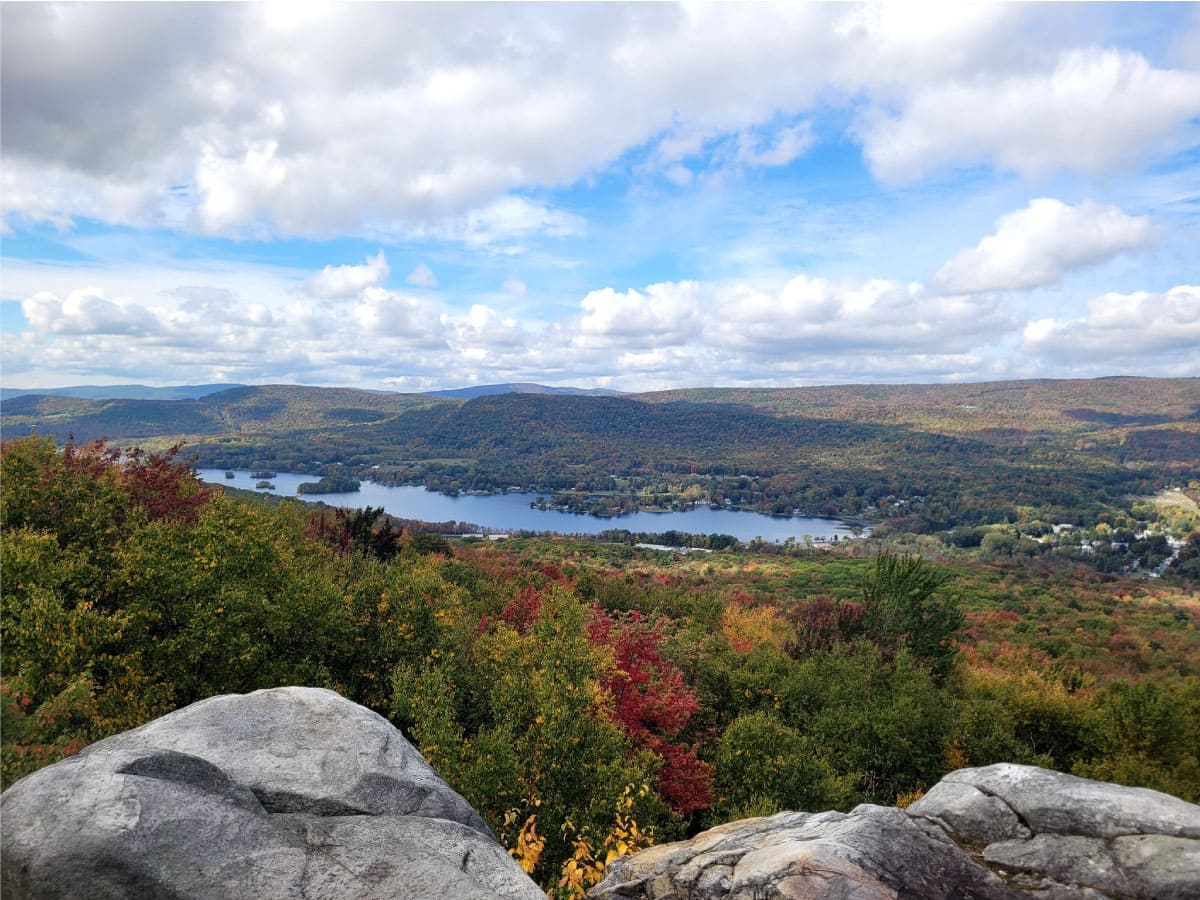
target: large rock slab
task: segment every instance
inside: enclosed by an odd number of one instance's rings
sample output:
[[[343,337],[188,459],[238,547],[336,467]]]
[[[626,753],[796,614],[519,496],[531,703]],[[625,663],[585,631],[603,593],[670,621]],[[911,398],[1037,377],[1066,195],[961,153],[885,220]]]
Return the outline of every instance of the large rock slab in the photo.
[[[1109,784],[1027,765],[997,764],[985,767],[963,769],[950,773],[924,797],[911,807],[912,812],[923,815],[959,814],[965,810],[996,809],[994,801],[1001,801],[1030,832],[1068,834],[1107,839],[1136,834],[1155,834],[1200,839],[1200,807],[1158,791]],[[975,792],[951,797],[951,792],[962,786]]]
[[[847,814],[791,812],[724,825],[683,842],[656,847],[613,863],[589,897],[607,900],[894,900],[1017,900],[1183,900],[1200,898],[1200,807],[1158,792],[1095,782],[1034,767],[1004,764],[950,773],[907,811],[863,804]]]
[[[1154,790],[1108,784],[1031,766],[998,764],[952,772],[908,809],[908,813],[933,820],[959,841],[982,846],[984,862],[1016,885],[1048,891],[1089,890],[1108,897],[1166,900],[1200,897],[1200,807]]]
[[[327,900],[405,897],[414,900],[544,900],[544,895],[498,844],[478,814],[438,776],[406,739],[383,718],[331,691],[308,688],[283,688],[207,699],[96,745],[15,783],[0,799],[0,890],[5,898],[264,898],[270,900]]]
[[[862,804],[847,814],[791,812],[731,823],[703,833],[688,841],[654,847],[610,864],[603,881],[588,894],[592,899],[641,898],[648,900],[808,900],[813,897],[846,900],[892,900],[921,897],[942,900],[1013,900],[1021,896],[986,868],[979,866],[939,829],[894,808]]]

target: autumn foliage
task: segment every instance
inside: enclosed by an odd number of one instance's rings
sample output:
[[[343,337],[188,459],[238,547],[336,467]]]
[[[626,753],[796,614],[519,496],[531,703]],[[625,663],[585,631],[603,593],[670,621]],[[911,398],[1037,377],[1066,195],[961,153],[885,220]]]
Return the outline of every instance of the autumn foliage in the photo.
[[[1004,761],[1032,763],[1200,798],[1200,601],[1174,588],[1077,572],[932,560],[918,554],[853,548],[803,559],[738,553],[671,559],[619,545],[544,539],[473,545],[406,529],[398,534],[377,509],[358,513],[244,501],[201,486],[175,450],[159,455],[25,439],[4,444],[0,453],[0,640],[0,771],[6,784],[100,739],[210,695],[290,684],[330,687],[390,718],[483,817],[528,872],[557,896],[580,896],[613,857],[732,818],[789,808],[820,809],[912,797],[953,768]]]
[[[675,811],[685,816],[708,807],[711,802],[712,767],[697,757],[697,745],[685,743],[686,728],[700,708],[695,691],[687,686],[679,668],[664,655],[664,621],[652,622],[636,610],[619,620],[596,607],[588,630],[589,640],[612,651],[614,667],[602,675],[601,683],[612,696],[614,718],[637,746],[652,751],[664,761],[657,775],[659,792]]]

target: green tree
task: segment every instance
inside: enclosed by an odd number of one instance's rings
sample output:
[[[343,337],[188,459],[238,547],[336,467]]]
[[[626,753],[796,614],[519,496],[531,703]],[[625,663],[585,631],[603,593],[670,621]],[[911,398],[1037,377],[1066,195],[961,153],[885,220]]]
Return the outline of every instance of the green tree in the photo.
[[[828,763],[799,731],[787,725],[771,712],[746,713],[737,718],[722,734],[714,753],[718,798],[708,818],[714,824],[754,815],[764,815],[783,810],[819,811],[842,806],[851,794],[849,783],[854,779],[839,778]]]
[[[547,841],[534,877],[551,884],[572,852],[571,841],[577,833],[598,839],[611,827],[612,809],[629,785],[651,785],[660,762],[651,752],[637,750],[611,717],[612,699],[601,686],[600,674],[613,664],[611,653],[589,642],[586,625],[590,614],[567,589],[555,586],[546,589],[539,613],[524,633],[501,621],[492,621],[456,654],[431,653],[423,662],[398,665],[393,674],[392,716],[440,773],[475,806],[510,847],[514,844],[518,827],[531,815],[537,815],[537,830]],[[654,791],[638,791],[632,815],[642,827],[657,825],[659,834],[671,834],[678,822]]]
[[[889,660],[873,642],[861,641],[855,644],[840,644],[830,652],[814,654],[800,662],[779,689],[782,721],[803,735],[840,776],[852,776],[857,782],[857,799],[891,804],[898,794],[928,787],[943,774],[945,744],[952,734],[953,718],[951,697],[903,647]]]
[[[934,566],[918,556],[898,555],[883,550],[877,557],[872,571],[862,587],[864,604],[863,623],[866,630],[881,647],[893,653],[902,646],[916,660],[929,667],[937,678],[944,677],[952,668],[958,652],[952,639],[965,620],[956,599],[942,591],[951,578],[950,573]]]

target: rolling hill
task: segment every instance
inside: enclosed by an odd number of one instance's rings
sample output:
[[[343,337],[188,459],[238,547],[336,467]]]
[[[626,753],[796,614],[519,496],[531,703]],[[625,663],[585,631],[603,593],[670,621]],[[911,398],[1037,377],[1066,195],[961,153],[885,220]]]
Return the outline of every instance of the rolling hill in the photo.
[[[688,495],[777,513],[797,509],[823,515],[884,516],[919,530],[1031,516],[1073,522],[1172,480],[1200,476],[1200,379],[1121,379],[1034,381],[963,385],[847,386],[769,390],[714,389],[608,396],[512,391],[469,398],[279,385],[235,388],[187,400],[94,400],[23,396],[3,404],[5,436],[30,432],[159,448],[183,440],[202,464],[233,468],[270,467],[281,471],[322,472],[338,465],[379,480],[427,485],[442,490],[499,490],[509,486],[576,494],[651,493],[672,501]]]

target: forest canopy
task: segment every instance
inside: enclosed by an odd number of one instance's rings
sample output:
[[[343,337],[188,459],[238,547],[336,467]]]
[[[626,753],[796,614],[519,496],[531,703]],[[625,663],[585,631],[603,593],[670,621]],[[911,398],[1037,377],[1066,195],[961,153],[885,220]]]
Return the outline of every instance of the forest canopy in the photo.
[[[610,852],[677,837],[727,819],[788,808],[847,808],[859,802],[905,803],[953,768],[1004,761],[1033,763],[1200,799],[1200,646],[1194,597],[1149,585],[920,555],[887,545],[850,547],[795,559],[725,550],[699,558],[670,557],[617,544],[546,539],[473,544],[395,527],[378,509],[349,514],[299,503],[245,500],[201,485],[176,450],[152,455],[37,437],[6,442],[1,461],[3,779],[5,784],[97,740],[208,696],[288,684],[326,686],[390,718],[473,805],[540,883],[565,895],[579,892]]]

